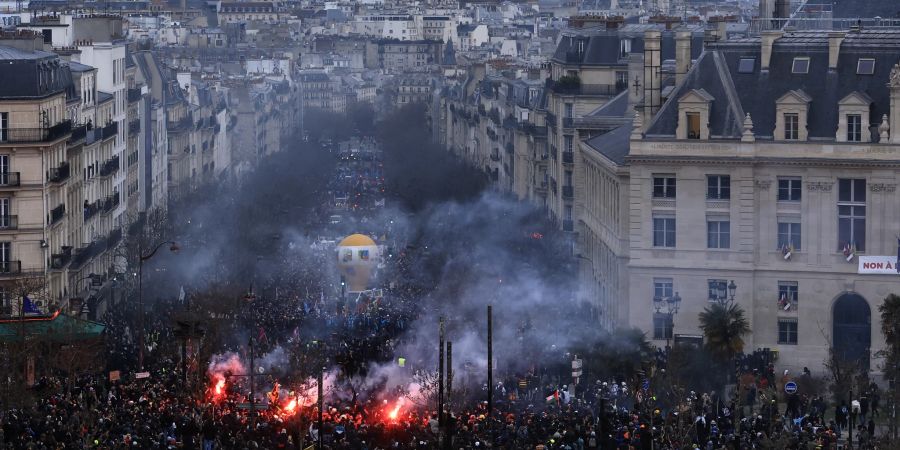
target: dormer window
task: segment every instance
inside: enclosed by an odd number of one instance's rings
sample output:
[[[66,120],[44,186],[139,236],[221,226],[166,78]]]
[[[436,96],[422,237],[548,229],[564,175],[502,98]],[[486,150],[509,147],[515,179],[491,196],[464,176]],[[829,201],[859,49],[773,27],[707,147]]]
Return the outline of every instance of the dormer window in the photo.
[[[755,58],[741,58],[739,62],[738,73],[753,73],[755,68]]]
[[[785,94],[776,101],[776,120],[774,134],[774,140],[795,140],[804,141],[808,139],[807,122],[808,108],[811,101],[811,97],[801,90],[792,90]]]
[[[678,100],[679,117],[676,135],[678,139],[684,139],[709,140],[709,121],[711,104],[716,99],[703,89],[692,89]]]
[[[870,109],[873,102],[869,96],[862,92],[854,91],[838,102],[838,125],[835,137],[837,142],[871,142],[871,131],[869,126],[870,120]]]
[[[875,67],[875,58],[859,58],[857,66],[857,75],[873,75]]]
[[[810,61],[810,57],[795,57],[793,61],[792,68],[792,74],[807,74],[809,69]]]

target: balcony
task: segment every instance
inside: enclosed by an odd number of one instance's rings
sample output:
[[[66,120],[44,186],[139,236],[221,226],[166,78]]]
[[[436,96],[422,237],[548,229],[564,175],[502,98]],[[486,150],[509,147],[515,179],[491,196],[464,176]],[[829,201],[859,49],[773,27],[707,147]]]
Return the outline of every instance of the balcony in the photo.
[[[61,253],[51,254],[50,268],[55,270],[64,269],[68,265],[72,258],[72,246],[64,246],[61,248],[62,252]]]
[[[0,173],[0,187],[13,187],[20,186],[20,172],[7,172],[5,173]]]
[[[609,96],[613,96],[617,95],[626,89],[625,83],[609,84],[592,84],[574,83],[556,82],[550,82],[550,88],[552,92],[561,95]]]
[[[71,134],[72,129],[72,125],[71,121],[67,120],[53,126],[45,128],[8,128],[0,130],[0,144],[40,143],[45,142],[51,142]]]
[[[106,198],[103,202],[102,207],[102,213],[106,214],[110,212],[118,206],[120,202],[119,193],[117,192],[112,194]]]
[[[107,139],[115,137],[118,132],[118,122],[112,122],[104,127],[99,128],[95,128],[87,131],[86,139],[86,143],[91,144],[98,141]]]
[[[127,102],[132,103],[140,101],[142,97],[141,90],[140,88],[132,88],[127,90]]]
[[[563,151],[562,154],[562,160],[564,164],[574,164],[574,152],[570,151]]]
[[[18,229],[18,215],[0,215],[0,231],[5,230],[13,230]]]
[[[49,225],[53,225],[59,222],[65,215],[65,204],[60,204],[51,211],[49,217]]]
[[[169,132],[180,132],[185,131],[191,128],[193,124],[193,120],[190,116],[186,116],[176,121],[169,121],[167,124],[167,128]]]
[[[93,203],[88,203],[86,200],[84,205],[83,210],[84,221],[86,222],[100,212],[103,206],[103,200],[99,200]]]
[[[574,230],[574,224],[573,220],[563,220],[562,223],[562,227],[563,231],[568,232],[573,232]]]
[[[77,142],[86,138],[87,130],[87,124],[82,124],[73,128],[69,139],[69,143],[73,143]]]
[[[77,250],[72,258],[71,267],[69,268],[77,270],[79,269],[96,256],[102,253],[106,250],[106,240],[100,239],[93,242]]]
[[[570,117],[564,117],[562,120],[562,127],[565,129],[570,129],[574,128],[574,118]]]
[[[0,261],[0,276],[14,276],[22,273],[21,265],[21,261]]]
[[[562,186],[562,197],[566,199],[570,199],[574,198],[574,187],[572,186]]]
[[[101,167],[99,173],[101,177],[109,176],[119,170],[119,156],[114,156],[105,162]]]
[[[68,162],[62,162],[58,167],[50,169],[48,176],[48,181],[51,183],[61,183],[68,179],[70,175],[70,167]]]

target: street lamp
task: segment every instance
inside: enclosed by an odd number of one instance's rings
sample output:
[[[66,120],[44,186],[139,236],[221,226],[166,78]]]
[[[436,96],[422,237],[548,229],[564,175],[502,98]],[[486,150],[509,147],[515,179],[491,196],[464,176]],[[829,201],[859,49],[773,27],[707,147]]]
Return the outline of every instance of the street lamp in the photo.
[[[145,255],[143,249],[143,240],[139,240],[139,265],[138,269],[139,287],[140,331],[139,338],[139,368],[142,372],[144,368],[145,327],[144,326],[144,307],[142,285],[142,270],[144,261],[148,260],[153,257],[162,246],[166,244],[170,245],[169,250],[174,253],[179,252],[179,247],[175,241],[164,241],[157,244],[150,252]]]
[[[656,313],[665,315],[669,329],[668,331],[664,329],[664,333],[666,340],[666,348],[669,348],[670,340],[674,331],[674,316],[678,313],[682,299],[677,291],[674,296],[664,297],[654,297],[653,302],[654,308]]]

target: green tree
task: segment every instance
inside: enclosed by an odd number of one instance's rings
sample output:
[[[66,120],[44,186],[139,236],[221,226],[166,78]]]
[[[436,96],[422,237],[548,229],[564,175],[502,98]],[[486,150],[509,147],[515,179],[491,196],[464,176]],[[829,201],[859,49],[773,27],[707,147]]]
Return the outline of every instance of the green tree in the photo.
[[[705,308],[699,315],[700,327],[704,334],[706,348],[714,359],[721,363],[728,363],[738,354],[742,353],[744,348],[743,336],[748,334],[751,330],[743,308],[736,304],[727,304],[713,303]]]

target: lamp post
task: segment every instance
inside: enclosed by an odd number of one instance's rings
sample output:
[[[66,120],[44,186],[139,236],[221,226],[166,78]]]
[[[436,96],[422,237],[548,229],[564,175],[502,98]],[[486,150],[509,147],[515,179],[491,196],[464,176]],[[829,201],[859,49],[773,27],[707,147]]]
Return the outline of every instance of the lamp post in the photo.
[[[670,345],[670,340],[674,332],[674,316],[678,313],[682,299],[677,291],[674,296],[664,297],[654,297],[653,301],[654,309],[657,314],[663,314],[666,318],[666,323],[667,327],[664,329],[664,333],[666,340],[666,348],[668,349]]]
[[[143,371],[144,367],[145,328],[144,325],[144,309],[142,285],[142,270],[144,261],[148,260],[154,256],[163,245],[170,244],[169,250],[174,253],[178,252],[179,248],[176,242],[172,241],[163,241],[154,246],[150,253],[144,254],[143,247],[143,240],[139,240],[139,265],[138,270],[139,286],[138,290],[139,294],[139,316],[140,325],[138,362],[140,371]]]

